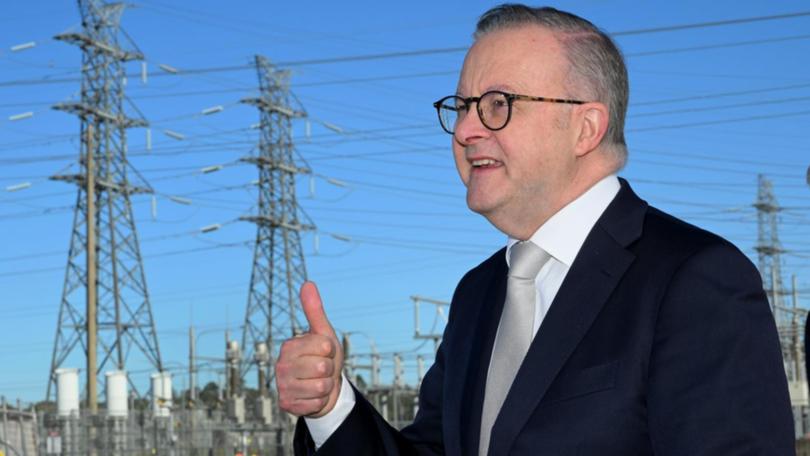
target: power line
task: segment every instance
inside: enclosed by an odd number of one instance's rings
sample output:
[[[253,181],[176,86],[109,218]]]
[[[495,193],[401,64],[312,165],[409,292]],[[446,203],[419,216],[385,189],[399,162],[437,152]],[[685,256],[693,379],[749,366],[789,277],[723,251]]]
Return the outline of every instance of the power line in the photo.
[[[695,95],[691,96],[641,102],[632,103],[630,107],[649,106],[663,104],[677,103],[691,101],[747,95],[771,92],[776,91],[781,91],[806,88],[810,88],[810,83],[801,83],[782,86],[764,88],[738,91],[723,92],[701,95]]]
[[[643,132],[666,129],[675,129],[722,124],[763,120],[810,115],[810,109],[803,111],[799,111],[784,113],[743,117],[729,119],[713,120],[685,123],[633,128],[625,130],[627,132]]]
[[[712,111],[736,108],[790,103],[810,100],[810,97],[793,97],[771,100],[764,100],[751,102],[730,104],[696,108],[687,108],[654,112],[631,114],[627,118],[635,118],[661,116],[676,114],[681,114]]]
[[[351,84],[430,77],[453,75],[459,74],[457,70],[390,75],[360,78],[352,78],[292,84],[295,88]],[[630,107],[634,107],[661,104],[666,104],[698,100],[780,91],[810,87],[810,84],[795,84],[791,85],[750,90],[702,95],[644,102],[631,102]],[[137,95],[138,91],[132,90],[136,94],[128,97],[133,100],[157,99],[231,93],[243,93],[251,91],[251,86],[241,88],[233,88],[209,90],[203,90]],[[31,101],[0,104],[0,108],[34,106],[51,106],[59,101]]]
[[[644,57],[668,54],[689,52],[738,47],[753,45],[766,44],[810,39],[810,35],[797,35],[793,36],[735,42],[706,45],[680,48],[676,48],[642,52],[630,53],[626,54],[627,57]]]
[[[169,251],[146,255],[143,256],[150,259],[164,257],[181,255],[191,253],[198,253],[227,248],[242,247],[250,247],[254,241],[240,241],[236,242],[224,243],[216,245],[199,247]],[[21,276],[22,275],[30,275],[61,270],[64,270],[64,266],[39,268],[18,271],[0,272],[0,278]]]
[[[727,164],[735,164],[754,165],[760,167],[777,167],[795,170],[801,168],[804,164],[794,163],[778,163],[743,159],[734,157],[730,158],[726,157],[719,157],[715,155],[706,155],[684,152],[670,152],[658,150],[653,150],[641,147],[633,147],[632,153],[640,153],[656,155],[669,156],[679,158],[687,158],[705,161],[721,162]]]
[[[663,162],[651,160],[647,160],[642,158],[633,158],[633,163],[642,163],[646,164],[670,167],[675,167],[681,169],[690,169],[715,172],[719,173],[736,174],[748,176],[756,175],[758,171],[754,170],[749,171],[743,170],[733,169],[686,164],[682,162]],[[787,174],[768,173],[769,176],[783,177],[788,178],[795,178],[797,175]]]
[[[763,16],[755,16],[746,18],[742,18],[686,24],[641,29],[611,33],[612,36],[626,36],[676,31],[701,28],[707,28],[757,22],[789,19],[810,16],[810,11],[800,11],[800,12]]]

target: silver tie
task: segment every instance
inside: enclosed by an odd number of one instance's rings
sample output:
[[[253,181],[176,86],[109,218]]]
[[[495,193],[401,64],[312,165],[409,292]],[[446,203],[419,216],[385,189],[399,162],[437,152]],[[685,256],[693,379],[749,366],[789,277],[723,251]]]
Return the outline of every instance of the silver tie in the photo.
[[[539,271],[549,258],[549,254],[533,243],[527,241],[514,244],[510,252],[510,262],[505,303],[498,329],[487,377],[479,443],[479,456],[487,456],[492,427],[533,338],[533,329],[536,295],[535,279]]]

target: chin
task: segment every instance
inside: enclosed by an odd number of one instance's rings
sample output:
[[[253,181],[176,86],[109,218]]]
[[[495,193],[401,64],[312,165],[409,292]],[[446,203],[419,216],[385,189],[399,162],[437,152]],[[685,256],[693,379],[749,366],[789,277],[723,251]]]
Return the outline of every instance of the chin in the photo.
[[[494,204],[490,202],[471,200],[469,197],[467,200],[467,206],[471,211],[483,216],[489,218],[488,215],[494,211]]]

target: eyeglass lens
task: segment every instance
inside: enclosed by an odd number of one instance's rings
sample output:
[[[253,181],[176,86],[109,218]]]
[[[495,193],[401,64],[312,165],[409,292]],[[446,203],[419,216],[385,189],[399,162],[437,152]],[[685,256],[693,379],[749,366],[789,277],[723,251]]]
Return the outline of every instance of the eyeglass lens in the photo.
[[[510,111],[509,101],[504,93],[496,92],[487,92],[477,102],[477,109],[480,119],[484,126],[492,130],[500,129],[504,127],[509,118]],[[449,132],[454,132],[456,127],[457,123],[464,119],[470,107],[463,98],[454,96],[446,98],[442,103],[439,110],[442,126]]]

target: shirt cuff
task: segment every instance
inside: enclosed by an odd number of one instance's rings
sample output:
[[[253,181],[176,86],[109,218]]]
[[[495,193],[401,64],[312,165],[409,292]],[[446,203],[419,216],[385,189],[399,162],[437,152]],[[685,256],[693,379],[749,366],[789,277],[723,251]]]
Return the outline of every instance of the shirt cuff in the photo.
[[[340,392],[334,408],[324,416],[316,418],[305,417],[305,421],[317,449],[323,445],[329,437],[333,434],[346,418],[354,407],[356,401],[353,389],[345,376],[341,375],[342,381]]]

